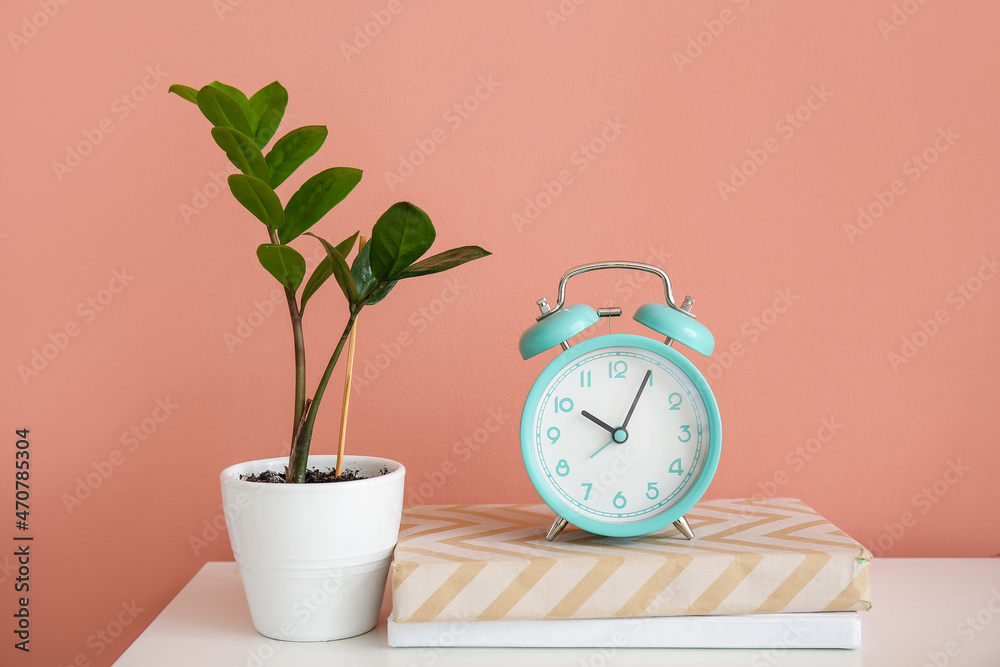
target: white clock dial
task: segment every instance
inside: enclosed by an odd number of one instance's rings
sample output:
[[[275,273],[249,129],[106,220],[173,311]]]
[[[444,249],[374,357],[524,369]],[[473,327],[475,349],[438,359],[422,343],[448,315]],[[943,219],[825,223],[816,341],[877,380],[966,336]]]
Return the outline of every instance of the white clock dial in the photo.
[[[551,490],[578,512],[600,522],[621,524],[644,521],[667,511],[682,500],[695,485],[709,457],[709,417],[701,395],[687,375],[665,356],[637,347],[622,345],[598,348],[579,357],[557,372],[542,391],[532,421],[532,448],[538,469]]]

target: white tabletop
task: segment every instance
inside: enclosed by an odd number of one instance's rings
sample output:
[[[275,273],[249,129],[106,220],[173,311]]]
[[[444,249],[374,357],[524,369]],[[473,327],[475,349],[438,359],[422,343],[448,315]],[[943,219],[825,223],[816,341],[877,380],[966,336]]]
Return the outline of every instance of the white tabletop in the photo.
[[[207,563],[114,665],[118,667],[227,667],[237,665],[252,667],[383,665],[396,667],[533,665],[591,667],[611,665],[663,665],[667,659],[678,665],[781,667],[871,666],[1000,667],[1000,559],[881,559],[873,562],[873,609],[863,614],[863,642],[860,650],[614,649],[480,649],[391,648],[387,646],[385,619],[389,605],[385,604],[379,626],[363,636],[334,642],[301,644],[277,642],[263,637],[253,629],[235,563]]]

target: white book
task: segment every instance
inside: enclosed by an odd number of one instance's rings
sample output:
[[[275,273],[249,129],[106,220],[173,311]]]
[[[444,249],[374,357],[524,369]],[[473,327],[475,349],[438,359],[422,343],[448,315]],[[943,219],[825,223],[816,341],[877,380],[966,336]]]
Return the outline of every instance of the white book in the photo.
[[[393,647],[457,647],[698,648],[741,648],[745,649],[826,648],[854,649],[861,646],[861,620],[858,612],[819,612],[720,616],[689,616],[601,619],[544,620],[537,621],[427,622],[396,623],[390,615],[388,623],[388,644]]]

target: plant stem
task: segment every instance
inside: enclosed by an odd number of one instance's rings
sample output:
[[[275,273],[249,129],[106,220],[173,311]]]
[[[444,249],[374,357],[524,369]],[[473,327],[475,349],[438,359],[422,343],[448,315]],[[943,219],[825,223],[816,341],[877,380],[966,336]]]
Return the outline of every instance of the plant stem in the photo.
[[[302,318],[295,301],[295,294],[286,288],[285,292],[292,323],[294,344],[295,372],[295,404],[291,447],[294,454],[295,438],[305,407],[306,393],[306,365]]]
[[[290,461],[290,468],[297,449],[296,445],[302,424],[303,413],[306,409],[306,368],[305,351],[301,312],[297,305],[294,292],[286,287],[284,290],[289,311],[293,332],[295,369],[295,395],[293,425],[289,457]],[[269,234],[270,239],[273,244],[279,244],[279,239],[276,230],[270,229]]]
[[[342,335],[319,383],[311,403],[305,423],[299,434],[298,441],[294,443],[286,481],[293,483],[300,483],[304,481],[308,463],[308,456],[314,424],[323,395],[344,347],[348,340],[356,319],[364,305],[363,302],[351,306],[350,316]]]

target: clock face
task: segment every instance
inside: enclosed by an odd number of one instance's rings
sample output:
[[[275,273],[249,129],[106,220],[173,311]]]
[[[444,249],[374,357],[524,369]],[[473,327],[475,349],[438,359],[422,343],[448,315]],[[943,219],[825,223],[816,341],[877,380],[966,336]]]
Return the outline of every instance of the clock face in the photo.
[[[701,375],[683,356],[662,343],[638,336],[610,335],[584,341],[560,355],[541,376],[529,396],[522,420],[522,450],[533,481],[551,507],[572,523],[597,533],[616,535],[644,534],[675,521],[701,497],[717,466],[721,431],[715,400]]]

